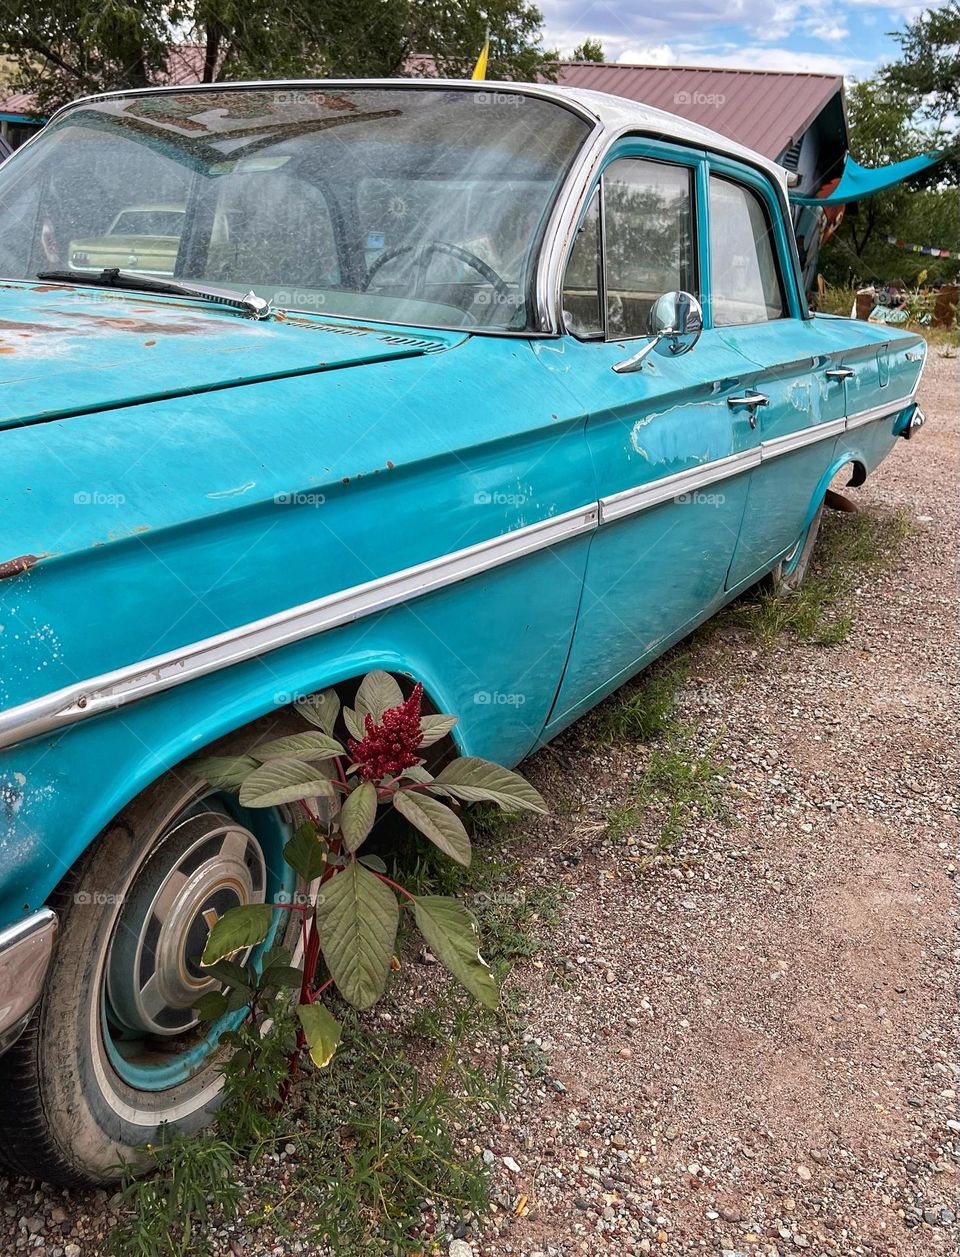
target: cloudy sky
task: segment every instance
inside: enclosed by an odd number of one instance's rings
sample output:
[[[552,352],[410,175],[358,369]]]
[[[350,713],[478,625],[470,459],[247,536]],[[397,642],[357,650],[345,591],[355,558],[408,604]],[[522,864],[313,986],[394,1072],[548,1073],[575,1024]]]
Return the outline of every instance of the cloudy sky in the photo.
[[[668,64],[699,64],[747,68],[819,71],[865,78],[879,65],[895,58],[899,46],[887,34],[929,7],[936,7],[942,0],[913,5],[907,0],[612,0],[538,0],[545,17],[545,43],[567,55],[586,37],[601,38],[607,60]]]

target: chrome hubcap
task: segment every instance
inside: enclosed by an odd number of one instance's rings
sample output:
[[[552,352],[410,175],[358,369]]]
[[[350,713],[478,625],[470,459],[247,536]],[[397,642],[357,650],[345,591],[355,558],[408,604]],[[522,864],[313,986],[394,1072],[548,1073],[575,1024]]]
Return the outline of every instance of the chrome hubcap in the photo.
[[[198,998],[219,985],[200,968],[198,961],[213,925],[230,907],[265,901],[267,868],[257,837],[225,813],[211,810],[199,812],[179,821],[148,860],[121,909],[108,960],[107,991],[112,1012],[124,1028],[137,1033],[165,1037],[178,1036],[199,1021],[193,1006]]]

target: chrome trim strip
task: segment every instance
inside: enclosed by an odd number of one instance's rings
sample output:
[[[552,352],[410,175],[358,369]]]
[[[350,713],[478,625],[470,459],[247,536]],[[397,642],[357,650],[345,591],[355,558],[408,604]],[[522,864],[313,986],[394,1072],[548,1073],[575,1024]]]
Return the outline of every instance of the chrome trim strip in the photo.
[[[893,416],[915,401],[915,392],[905,397],[870,408],[847,416],[846,423],[847,430],[851,430],[862,426],[875,420]]]
[[[693,492],[722,479],[726,479],[759,465],[761,460],[760,448],[755,446],[740,453],[721,458],[600,499],[600,524],[605,524]]]
[[[75,684],[0,712],[0,748],[121,706],[405,602],[420,597],[539,550],[545,549],[597,527],[599,511],[596,502],[492,539],[297,606],[166,653]]]
[[[0,712],[0,749],[165,690],[446,587],[522,557],[749,470],[770,459],[899,412],[914,401],[911,396],[761,443],[744,451],[613,494],[592,503],[452,553],[300,605],[175,650],[66,687]]]
[[[41,993],[52,953],[58,926],[57,916],[50,908],[43,908],[0,932],[0,1051],[5,1051],[17,1038]]]
[[[780,455],[794,451],[838,435],[845,430],[847,421],[844,417],[763,441],[760,443],[761,461],[767,461]]]

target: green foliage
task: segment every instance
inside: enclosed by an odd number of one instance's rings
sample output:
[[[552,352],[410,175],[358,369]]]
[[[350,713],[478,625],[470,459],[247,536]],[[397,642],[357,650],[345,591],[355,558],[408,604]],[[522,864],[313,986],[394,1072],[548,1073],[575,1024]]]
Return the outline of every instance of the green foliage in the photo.
[[[242,805],[255,808],[297,803],[307,816],[286,845],[283,854],[305,884],[320,884],[314,906],[295,905],[303,920],[304,966],[301,976],[301,1017],[299,1049],[326,1063],[338,1040],[331,1017],[318,1011],[315,970],[320,954],[340,995],[354,1008],[368,1009],[385,993],[400,919],[399,892],[437,956],[460,982],[488,1008],[497,1006],[496,984],[480,955],[475,919],[455,900],[419,899],[389,878],[380,858],[357,854],[373,830],[379,808],[393,808],[442,853],[465,868],[471,864],[471,839],[454,806],[478,801],[511,811],[546,812],[545,800],[519,774],[477,757],[456,758],[433,777],[419,752],[448,733],[456,721],[452,715],[421,715],[422,686],[417,685],[406,701],[395,677],[375,670],[361,680],[353,708],[341,706],[338,698],[322,692],[296,705],[311,729],[255,745],[247,757],[201,759],[194,764],[197,776],[236,790]],[[228,910],[209,933],[202,963],[216,967],[225,990],[202,998],[197,1008],[207,1020],[261,1002],[256,972],[229,959],[263,942],[273,921],[273,905],[253,904]],[[349,757],[333,730],[341,718],[351,736]],[[324,805],[325,823],[311,810],[319,798]]]
[[[649,742],[663,735],[673,722],[679,693],[687,677],[687,656],[683,654],[661,662],[645,673],[640,683],[625,692],[619,692],[604,704],[597,715],[594,736],[599,745],[620,744],[634,742]]]
[[[957,258],[939,259],[898,249],[884,241],[888,234],[920,245],[927,244],[956,251],[960,246],[960,213],[955,190],[941,187],[922,188],[913,180],[847,208],[840,227],[823,248],[821,267],[827,280],[835,285],[855,287],[876,277],[913,286],[922,269],[931,284],[955,278],[958,268]],[[851,154],[868,168],[889,164],[938,147],[938,135],[921,125],[916,99],[894,84],[888,72],[854,84],[846,94]],[[931,177],[939,183],[944,179],[945,168],[940,166]],[[850,313],[850,304],[842,313]]]
[[[281,6],[273,0],[180,0],[172,5],[160,0],[147,0],[134,6],[119,0],[35,0],[27,21],[17,5],[0,5],[0,47],[16,62],[16,87],[37,93],[42,114],[82,94],[163,83],[172,51],[185,42],[203,47],[202,80],[341,76],[392,77],[411,72],[407,63],[414,54],[429,59],[420,63],[420,73],[433,64],[441,75],[468,77],[489,28],[491,44],[488,78],[526,80],[555,76],[553,57],[541,44],[542,14],[526,0],[473,0],[450,7],[439,0],[396,0],[385,6],[378,0],[329,0],[321,5],[308,0],[289,0]]]
[[[787,592],[758,589],[752,601],[747,598],[731,608],[728,614],[734,622],[745,625],[759,642],[770,645],[786,633],[813,645],[830,646],[846,641],[853,623],[852,604],[857,583],[865,576],[874,575],[888,568],[895,560],[912,528],[909,517],[902,510],[886,514],[867,512],[825,514],[810,568],[799,589]]]
[[[484,1213],[488,1200],[487,1171],[480,1158],[462,1145],[459,1135],[501,1110],[509,1087],[499,1060],[491,1067],[474,1061],[470,1043],[478,1028],[476,1004],[446,1002],[440,1010],[423,1011],[420,1028],[432,1034],[422,1046],[408,1040],[401,1044],[348,1024],[349,1036],[330,1069],[309,1076],[300,1126],[308,1133],[292,1136],[299,1150],[287,1188],[246,1217],[251,1227],[267,1219],[279,1231],[289,1202],[296,1232],[311,1250],[326,1239],[341,1257],[380,1257],[431,1251],[429,1236],[419,1240],[427,1202],[443,1202],[447,1212]],[[427,1076],[411,1059],[425,1050],[434,1058],[437,1044],[442,1044],[441,1056]]]
[[[945,5],[928,9],[907,24],[904,30],[892,34],[901,46],[901,60],[883,69],[883,78],[892,89],[905,93],[935,126],[938,132],[948,131],[945,138],[955,144],[957,139],[956,129],[960,110],[960,1],[950,0]],[[952,138],[947,128],[952,128]]]
[[[432,951],[441,962],[480,1003],[492,1010],[496,1008],[498,1001],[498,991],[489,968],[479,952],[479,935],[475,918],[463,905],[449,898],[431,896],[415,898],[414,905],[416,923]]]
[[[265,939],[273,920],[273,908],[269,905],[252,903],[229,911],[216,921],[208,936],[201,963],[207,967],[219,961],[227,959],[260,943]]]
[[[578,62],[590,62],[603,63],[605,59],[602,43],[598,38],[587,38],[573,50],[571,60]]]
[[[209,1133],[189,1136],[165,1132],[159,1145],[149,1148],[156,1172],[145,1178],[128,1176],[121,1192],[123,1204],[129,1215],[110,1234],[108,1248],[111,1253],[131,1257],[199,1257],[212,1251],[205,1225],[214,1211],[228,1220],[237,1216],[242,1194],[233,1174],[234,1152],[232,1146],[216,1135]]]
[[[342,871],[328,880],[321,891],[316,910],[316,923],[324,958],[339,991],[348,1002],[358,1009],[368,1009],[382,996],[389,971],[399,919],[399,908],[395,894],[377,875],[356,860],[349,860]]]
[[[701,745],[695,730],[675,723],[668,729],[662,742],[652,749],[642,778],[623,805],[611,811],[607,817],[607,835],[615,842],[633,841],[652,818],[660,829],[655,844],[659,850],[668,850],[696,823],[710,819],[729,825],[732,817],[729,801],[729,769],[716,755],[720,740],[719,735]]]

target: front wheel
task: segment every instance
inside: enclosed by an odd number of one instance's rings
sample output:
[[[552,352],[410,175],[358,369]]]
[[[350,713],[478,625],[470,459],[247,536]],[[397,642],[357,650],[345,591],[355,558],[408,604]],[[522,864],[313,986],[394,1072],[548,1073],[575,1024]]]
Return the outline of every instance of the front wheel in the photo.
[[[197,997],[216,986],[196,964],[212,924],[229,908],[243,903],[276,901],[294,893],[294,876],[281,855],[291,829],[280,811],[241,809],[235,798],[191,783],[188,773],[169,773],[138,795],[97,840],[61,886],[53,905],[60,917],[59,939],[43,997],[20,1040],[0,1060],[0,1160],[9,1171],[64,1185],[115,1181],[123,1164],[143,1160],[142,1145],[158,1141],[162,1123],[190,1133],[208,1123],[221,1091],[223,1054],[218,1037],[243,1014],[232,1014],[211,1025],[198,1022],[193,1006]],[[295,915],[278,910],[266,948]]]

